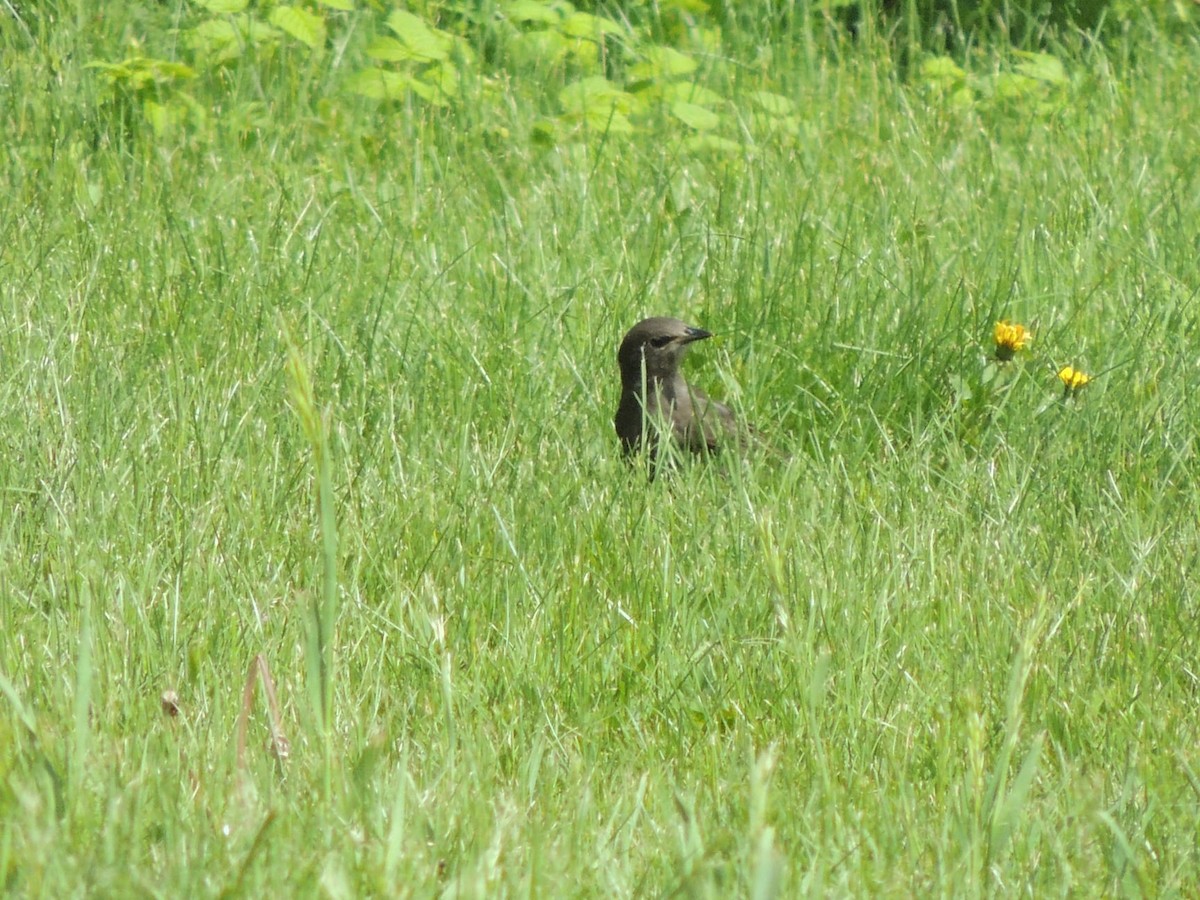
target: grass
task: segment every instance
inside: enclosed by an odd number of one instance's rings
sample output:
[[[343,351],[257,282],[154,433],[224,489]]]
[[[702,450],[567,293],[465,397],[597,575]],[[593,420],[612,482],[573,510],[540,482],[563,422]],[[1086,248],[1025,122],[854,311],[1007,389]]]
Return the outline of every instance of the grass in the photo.
[[[208,104],[259,97],[263,121],[244,133],[215,120],[162,138],[113,110],[87,60],[121,58],[128,32],[165,51],[168,22],[114,12],[81,30],[43,22],[3,32],[6,214],[0,218],[0,591],[0,880],[13,895],[308,895],[1190,895],[1200,888],[1200,744],[1197,726],[1197,289],[1200,114],[1196,45],[1146,26],[1117,49],[1067,42],[1053,48],[1072,76],[1066,99],[958,105],[899,75],[883,44],[842,40],[775,57],[769,84],[803,109],[801,138],[740,155],[692,153],[675,140],[636,135],[546,149],[525,138],[542,102],[514,83],[504,142],[447,114],[341,99],[333,60],[316,69],[275,61],[279,103],[248,61],[193,89]],[[623,331],[646,314],[680,315],[721,335],[693,350],[687,374],[761,428],[780,453],[717,461],[647,485],[621,465],[610,420],[617,398],[615,349]],[[291,754],[273,753],[265,694],[242,701],[260,655],[276,686]],[[1026,323],[1035,341],[1006,366],[988,362],[997,319]],[[337,614],[331,666],[314,665],[313,619]],[[316,399],[306,414],[287,366],[289,333]],[[1054,373],[1068,363],[1096,377],[1069,400]],[[318,504],[320,453],[329,464],[333,510]],[[997,46],[974,59],[980,71],[1009,64]],[[247,749],[236,747],[242,713],[250,713]],[[337,528],[335,571],[322,540]]]

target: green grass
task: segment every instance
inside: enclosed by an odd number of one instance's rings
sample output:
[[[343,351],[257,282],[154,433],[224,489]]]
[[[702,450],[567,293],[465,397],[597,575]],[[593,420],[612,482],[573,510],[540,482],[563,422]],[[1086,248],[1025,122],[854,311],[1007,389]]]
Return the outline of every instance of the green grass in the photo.
[[[1200,47],[1146,25],[1114,48],[1056,43],[1071,83],[1047,96],[959,103],[899,72],[883,44],[821,36],[734,71],[733,97],[762,87],[790,96],[802,111],[799,137],[734,154],[689,149],[667,131],[543,146],[528,136],[550,101],[516,77],[498,107],[469,97],[458,112],[375,104],[338,93],[338,59],[244,61],[190,88],[213,111],[261,102],[253,129],[219,115],[162,136],[109,101],[88,60],[124,58],[129,34],[168,59],[174,10],[90,17],[82,4],[59,20],[3,27],[0,252],[0,883],[12,895],[728,895],[775,896],[1193,895],[1200,887],[1200,778],[1197,467],[1200,198]],[[647,314],[677,315],[720,334],[688,357],[687,374],[759,427],[778,451],[696,466],[648,484],[620,463],[610,418],[617,399],[615,349],[624,330]],[[261,654],[276,684],[291,755],[275,760],[261,684],[240,759],[236,739],[248,671]],[[988,363],[998,318],[1026,323],[1036,339],[1012,364]],[[326,440],[338,544],[330,575],[314,445]],[[313,425],[286,374],[289,333],[316,394]],[[337,611],[332,669],[314,668],[313,619]],[[1070,400],[1054,373],[1068,363],[1098,377]],[[1013,58],[997,45],[971,57],[977,74],[1007,71]],[[330,679],[332,719],[325,728],[315,671]],[[163,692],[177,692],[180,715],[163,714]]]

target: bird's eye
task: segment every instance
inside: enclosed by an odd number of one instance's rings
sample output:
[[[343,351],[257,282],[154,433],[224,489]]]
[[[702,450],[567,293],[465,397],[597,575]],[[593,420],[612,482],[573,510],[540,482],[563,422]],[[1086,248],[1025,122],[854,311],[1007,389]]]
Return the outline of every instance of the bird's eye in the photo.
[[[649,342],[654,348],[662,348],[671,342],[672,338],[668,335],[656,337]]]

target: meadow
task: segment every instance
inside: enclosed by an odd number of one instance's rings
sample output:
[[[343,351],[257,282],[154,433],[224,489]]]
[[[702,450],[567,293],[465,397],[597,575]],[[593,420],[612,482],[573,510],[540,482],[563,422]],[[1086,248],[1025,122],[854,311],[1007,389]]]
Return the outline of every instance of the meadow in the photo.
[[[1200,49],[1194,4],[1116,4],[1103,36],[1020,13],[977,33],[925,30],[869,8],[854,21],[822,4],[763,4],[778,15],[746,16],[683,0],[582,13],[562,3],[171,3],[121,6],[63,0],[0,10],[0,866],[8,896],[1193,896],[1200,891],[1200,484],[1196,478],[1200,403]],[[645,315],[676,315],[717,335],[692,349],[684,373],[762,432],[765,449],[715,458],[650,482],[621,461],[613,429],[620,336]],[[1021,324],[1033,337],[1010,354],[996,344],[997,322]]]

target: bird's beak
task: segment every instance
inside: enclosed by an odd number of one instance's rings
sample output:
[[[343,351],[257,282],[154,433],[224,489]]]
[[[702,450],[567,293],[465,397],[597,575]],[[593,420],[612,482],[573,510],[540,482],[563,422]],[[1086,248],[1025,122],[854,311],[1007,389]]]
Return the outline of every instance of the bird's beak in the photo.
[[[712,333],[701,328],[688,326],[687,331],[687,336],[684,343],[688,343],[713,337]]]

